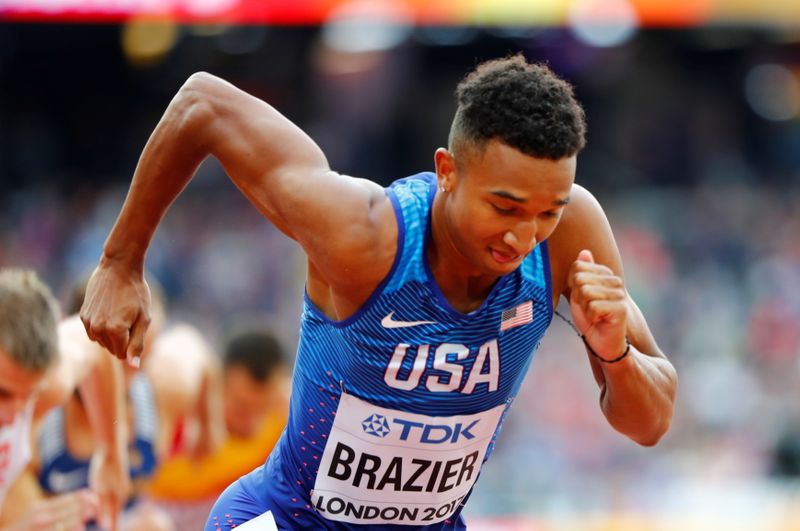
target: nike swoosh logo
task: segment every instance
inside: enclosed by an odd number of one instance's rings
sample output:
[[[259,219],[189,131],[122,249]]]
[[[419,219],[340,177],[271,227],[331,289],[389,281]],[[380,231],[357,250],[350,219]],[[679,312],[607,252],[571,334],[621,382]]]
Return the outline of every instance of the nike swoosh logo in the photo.
[[[436,321],[397,321],[393,319],[394,312],[392,311],[382,319],[381,324],[383,327],[388,329],[393,328],[403,328],[429,324],[436,324]]]

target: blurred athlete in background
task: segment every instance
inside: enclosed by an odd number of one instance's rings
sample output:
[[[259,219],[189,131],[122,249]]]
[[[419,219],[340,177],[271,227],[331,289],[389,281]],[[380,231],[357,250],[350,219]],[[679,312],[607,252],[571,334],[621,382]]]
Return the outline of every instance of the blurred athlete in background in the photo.
[[[123,444],[127,436],[126,423],[117,421],[124,413],[122,374],[118,364],[107,364],[109,356],[96,347],[88,350],[77,348],[71,337],[60,336],[57,329],[58,309],[51,292],[31,270],[0,269],[0,529],[7,531],[57,530],[68,531],[83,529],[86,522],[97,517],[112,529],[116,529],[117,515],[129,493],[128,458]],[[51,409],[67,401],[77,391],[87,404],[86,416],[87,430],[93,434],[95,443],[87,454],[88,466],[86,488],[76,489],[60,496],[30,504],[25,502],[36,485],[24,472],[31,457],[30,445],[32,425]],[[87,337],[76,318],[77,329],[82,337]]]
[[[202,528],[212,504],[227,486],[263,463],[275,444],[286,423],[291,376],[291,369],[287,355],[276,336],[264,330],[264,324],[239,325],[227,339],[223,348],[223,405],[226,437],[217,451],[204,457],[198,458],[185,450],[179,445],[174,456],[166,460],[159,468],[149,488],[149,492],[161,506],[167,508],[179,529],[198,529]]]
[[[182,419],[199,419],[193,445],[203,447],[202,452],[212,451],[221,437],[219,430],[221,418],[217,363],[205,339],[194,327],[181,324],[162,330],[165,318],[163,298],[158,289],[154,302],[154,321],[145,338],[141,370],[126,366],[124,377],[126,396],[124,418],[129,429],[128,449],[132,487],[120,524],[121,529],[146,529],[150,531],[169,531],[175,528],[168,516],[142,494],[167,453],[178,422]],[[32,470],[38,481],[40,493],[31,489],[28,504],[47,496],[59,495],[87,486],[91,453],[97,442],[88,422],[87,413],[89,404],[77,394],[73,394],[64,406],[52,410],[37,428],[36,444]],[[68,340],[76,349],[98,356],[109,357],[99,345],[89,340],[77,316],[72,316],[58,325],[62,341]],[[71,309],[80,308],[84,284],[76,289],[72,297]]]

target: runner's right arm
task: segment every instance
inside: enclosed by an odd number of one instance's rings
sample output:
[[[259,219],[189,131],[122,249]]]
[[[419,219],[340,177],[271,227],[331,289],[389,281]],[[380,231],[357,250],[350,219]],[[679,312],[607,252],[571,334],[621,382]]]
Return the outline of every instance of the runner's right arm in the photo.
[[[119,358],[139,358],[143,344],[144,332],[149,322],[149,293],[143,278],[144,257],[154,232],[167,209],[189,181],[202,161],[209,155],[216,157],[239,189],[280,230],[300,243],[308,255],[314,273],[322,276],[325,283],[332,285],[351,282],[363,271],[379,279],[385,273],[378,264],[386,264],[387,272],[391,261],[380,242],[391,241],[396,230],[390,204],[381,187],[368,181],[345,176],[332,172],[322,151],[304,132],[266,103],[207,73],[198,73],[191,76],[170,103],[143,150],[122,210],[106,242],[100,263],[89,283],[81,315],[89,335]]]

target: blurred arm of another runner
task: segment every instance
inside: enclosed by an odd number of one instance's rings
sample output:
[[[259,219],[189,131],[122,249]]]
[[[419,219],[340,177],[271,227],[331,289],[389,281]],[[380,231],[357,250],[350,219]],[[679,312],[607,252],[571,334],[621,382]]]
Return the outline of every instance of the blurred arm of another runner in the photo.
[[[163,459],[167,454],[179,422],[189,421],[183,425],[194,429],[189,431],[190,453],[199,457],[214,452],[224,439],[224,422],[222,408],[222,394],[220,368],[208,342],[196,327],[181,322],[158,335],[143,368],[152,382],[158,406],[160,422],[158,448],[159,456]]]
[[[127,445],[128,437],[124,381],[121,367],[100,347],[89,340],[77,316],[73,316],[59,323],[59,338],[60,360],[56,367],[48,373],[46,385],[36,404],[35,416],[38,417],[51,408],[64,403],[77,387],[81,395],[98,444],[92,458],[89,478],[90,488],[99,498],[100,518],[105,524],[115,529],[117,517],[129,494],[130,486]]]
[[[225,436],[223,406],[223,394],[221,368],[218,360],[212,355],[208,355],[204,369],[198,395],[195,406],[195,417],[198,422],[198,432],[197,437],[189,450],[193,459],[198,460],[213,454],[220,446]]]
[[[0,531],[50,531],[54,530],[73,531],[81,531],[85,529],[85,523],[98,515],[98,503],[97,496],[87,488],[49,498],[44,497],[32,471],[28,469],[15,480],[8,492],[0,512]]]
[[[313,140],[271,106],[213,75],[198,72],[189,78],[170,103],[141,154],[127,198],[106,243],[98,265],[89,283],[81,315],[89,336],[119,358],[135,364],[143,348],[144,332],[149,324],[149,291],[143,277],[145,254],[159,221],[208,155],[218,159],[236,186],[266,218],[305,249],[309,259],[308,293],[325,313],[340,318],[355,311],[390,269],[396,248],[397,226],[390,202],[382,187],[373,182],[341,175],[331,170],[325,156]]]

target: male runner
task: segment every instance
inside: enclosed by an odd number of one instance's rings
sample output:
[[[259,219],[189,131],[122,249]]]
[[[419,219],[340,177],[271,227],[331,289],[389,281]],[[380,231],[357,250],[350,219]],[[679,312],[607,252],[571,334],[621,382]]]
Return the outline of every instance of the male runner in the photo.
[[[655,445],[671,423],[677,378],[673,367],[660,351],[639,309],[625,290],[620,257],[605,214],[591,194],[574,182],[577,154],[584,146],[585,118],[568,85],[543,66],[529,64],[520,56],[480,64],[457,88],[458,105],[447,148],[435,151],[435,170],[395,182],[389,189],[332,171],[316,143],[266,103],[207,73],[193,74],[173,99],[144,149],[127,198],[89,286],[82,314],[88,333],[120,358],[137,358],[148,319],[148,291],[142,276],[145,251],[161,217],[207,155],[218,158],[235,184],[272,223],[301,244],[308,256],[307,288],[287,427],[266,464],[227,488],[212,511],[205,530],[226,529],[262,515],[274,519],[279,529],[464,529],[461,509],[492,449],[496,435],[561,295],[567,298],[601,392],[600,406],[612,426],[641,445]]]
[[[117,420],[124,416],[121,370],[108,362],[108,356],[92,356],[74,348],[68,339],[59,338],[56,325],[57,313],[56,303],[49,289],[30,271],[8,269],[0,271],[0,530],[63,530],[83,529],[84,522],[99,515],[106,524],[116,530],[116,518],[130,486],[125,449],[126,424]],[[97,439],[90,474],[90,483],[94,492],[78,491],[29,506],[19,503],[33,485],[18,478],[31,457],[30,440],[32,423],[52,407],[65,402],[75,389],[79,389],[87,403],[87,414]]]

